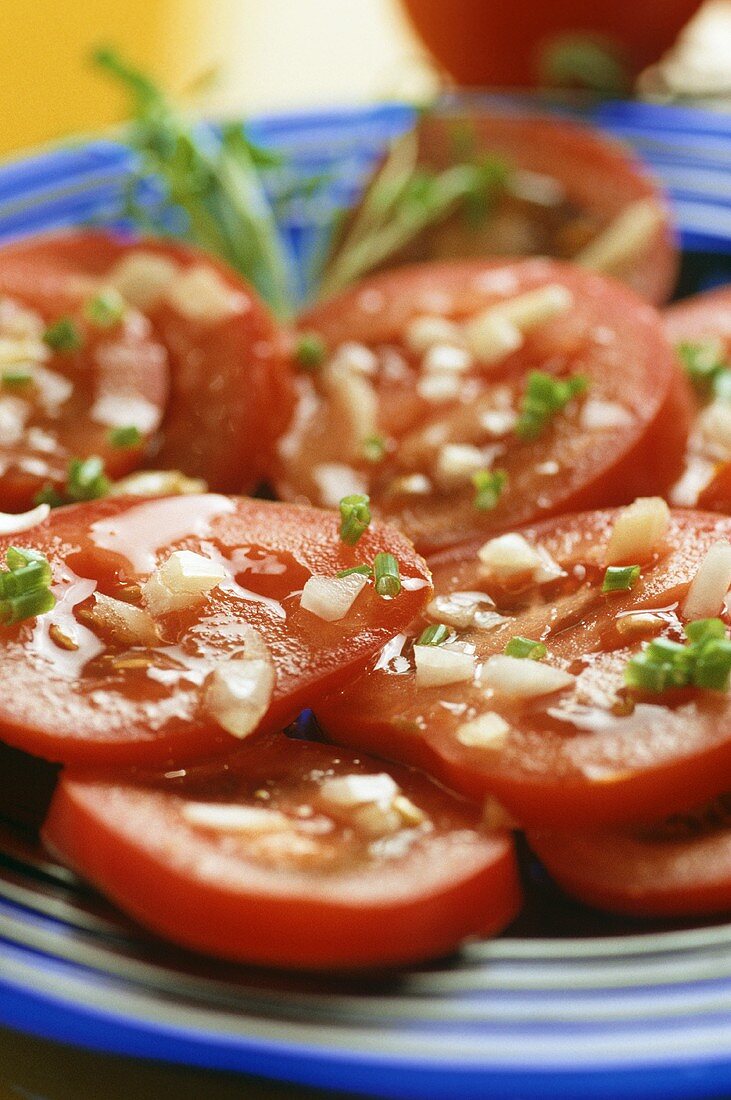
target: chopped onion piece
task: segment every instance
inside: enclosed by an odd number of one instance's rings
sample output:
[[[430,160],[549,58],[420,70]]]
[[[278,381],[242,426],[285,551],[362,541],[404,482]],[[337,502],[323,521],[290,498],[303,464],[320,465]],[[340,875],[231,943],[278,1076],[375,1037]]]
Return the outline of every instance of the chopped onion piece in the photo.
[[[344,577],[331,577],[312,575],[305,584],[302,592],[301,608],[328,622],[338,621],[347,614],[367,582],[367,578],[361,574],[351,574]]]
[[[95,603],[93,611],[94,621],[111,634],[114,641],[121,645],[154,647],[160,643],[160,637],[155,621],[148,611],[128,603],[105,595],[97,591],[93,594]]]
[[[598,272],[611,272],[633,259],[645,248],[665,220],[665,214],[661,206],[653,199],[644,198],[627,205],[606,228],[575,256],[573,262]]]
[[[465,746],[486,749],[497,750],[503,747],[507,739],[510,729],[509,723],[500,715],[495,712],[488,711],[459,726],[456,735],[458,741]]]
[[[404,332],[404,342],[409,349],[416,353],[426,353],[433,345],[449,345],[457,347],[461,346],[463,342],[462,330],[458,324],[442,316],[430,315],[424,315],[413,318],[407,326]]]
[[[330,413],[335,430],[344,434],[350,445],[351,456],[356,460],[361,460],[363,441],[378,433],[377,417],[378,409],[378,399],[374,387],[365,376],[345,367],[334,360],[321,373],[322,384],[330,399],[331,406]]]
[[[545,550],[533,548],[521,534],[511,532],[490,540],[482,546],[478,552],[478,556],[486,572],[500,582],[510,581],[522,576],[528,575],[537,583],[546,583],[563,575],[563,571]]]
[[[337,367],[357,374],[368,375],[374,375],[378,367],[378,358],[366,345],[353,341],[349,341],[342,344],[337,348],[328,368]]]
[[[208,711],[223,729],[238,738],[243,739],[256,730],[269,707],[275,684],[275,672],[271,660],[259,657],[230,659],[217,665],[206,681],[205,704]]]
[[[44,362],[49,358],[51,353],[49,348],[42,340],[25,337],[12,338],[6,337],[0,337],[0,366]]]
[[[264,807],[239,805],[224,803],[185,802],[181,808],[182,817],[190,824],[219,832],[251,834],[286,831],[292,829],[292,821],[284,814],[279,811]]]
[[[710,548],[701,563],[687,593],[682,612],[688,620],[710,618],[718,615],[731,584],[731,545],[724,541],[719,541]]]
[[[469,482],[472,474],[487,467],[483,451],[474,445],[455,443],[447,443],[442,446],[438,452],[434,470],[436,479],[444,488],[448,488]]]
[[[466,682],[473,680],[475,669],[475,659],[474,654],[442,646],[416,645],[413,648],[416,671],[416,683],[418,687],[437,687],[455,683]]]
[[[429,374],[439,373],[452,374],[461,374],[469,370],[473,364],[473,358],[466,349],[448,344],[434,344],[426,353],[422,362],[422,370]]]
[[[165,562],[159,566],[141,588],[147,609],[154,615],[182,609],[195,605],[203,596],[221,583],[226,577],[226,570],[221,564],[208,557],[189,551],[173,551]]]
[[[45,520],[50,512],[50,506],[44,503],[31,510],[22,513],[14,514],[0,512],[0,536],[22,532],[31,529]]]
[[[245,311],[249,305],[248,299],[241,292],[233,290],[216,271],[204,265],[196,265],[184,271],[179,272],[165,288],[164,293],[167,300],[178,313],[191,320],[205,325],[215,325]]]
[[[582,404],[579,415],[579,424],[582,429],[590,431],[597,430],[607,430],[617,427],[625,427],[633,422],[633,417],[625,407],[617,403],[588,398]]]
[[[705,440],[713,446],[717,457],[725,459],[731,456],[731,403],[724,400],[716,399],[705,408],[700,415],[698,425]]]
[[[644,562],[650,559],[657,546],[666,534],[670,521],[670,513],[667,503],[660,497],[639,498],[620,511],[608,543],[604,561],[608,565]]]
[[[482,667],[480,675],[481,683],[498,694],[518,699],[528,699],[550,694],[574,685],[575,677],[569,673],[541,662],[502,655],[496,655],[489,658]]]
[[[126,300],[143,311],[157,304],[163,296],[166,289],[178,273],[178,265],[173,261],[155,253],[136,250],[123,258],[115,265],[109,276],[109,281]]]
[[[395,478],[390,484],[388,490],[390,494],[397,495],[425,495],[431,492],[432,486],[428,478],[422,474],[415,473],[410,475],[405,475]]]
[[[385,772],[375,774],[355,774],[339,776],[324,780],[319,789],[319,797],[324,802],[338,807],[349,808],[370,803],[380,803],[391,804],[400,791],[399,787],[390,775]]]
[[[518,327],[495,307],[491,307],[468,322],[465,327],[465,335],[468,347],[475,359],[482,365],[488,365],[500,361],[519,348],[523,342],[523,337]]]
[[[318,488],[320,501],[323,505],[329,507],[337,507],[342,499],[346,496],[366,493],[368,486],[367,478],[358,470],[353,467],[340,463],[321,463],[312,468],[312,477]]]
[[[203,493],[207,492],[207,484],[204,480],[189,478],[180,471],[172,470],[157,471],[145,470],[136,472],[111,484],[108,495],[114,496],[125,495],[154,496],[185,495]]]
[[[425,400],[434,404],[446,403],[455,400],[459,397],[461,386],[459,377],[453,373],[443,372],[428,372],[419,378],[416,389],[419,395]]]
[[[458,591],[443,595],[437,595],[427,606],[425,610],[428,617],[458,629],[491,629],[509,620],[496,611],[494,602],[487,594],[477,591]]]

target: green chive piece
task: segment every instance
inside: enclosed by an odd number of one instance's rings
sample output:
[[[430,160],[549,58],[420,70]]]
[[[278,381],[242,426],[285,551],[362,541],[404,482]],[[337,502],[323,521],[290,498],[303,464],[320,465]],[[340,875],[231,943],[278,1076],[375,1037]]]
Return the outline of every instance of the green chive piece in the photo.
[[[20,389],[29,386],[33,381],[33,374],[26,369],[19,368],[8,368],[2,371],[2,386],[9,389]]]
[[[369,526],[371,520],[369,496],[362,494],[351,494],[341,499],[339,506],[341,517],[340,537],[342,541],[350,545],[355,545]]]
[[[322,338],[315,331],[301,334],[298,340],[295,355],[299,366],[306,371],[315,371],[321,366],[325,359],[327,352],[326,346]]]
[[[686,635],[691,642],[695,644],[702,644],[711,640],[724,639],[728,636],[725,625],[720,618],[708,618],[706,619],[696,620],[687,624],[685,628]]]
[[[343,578],[352,575],[361,575],[369,577],[373,576],[373,569],[367,564],[363,563],[343,570],[336,574],[336,578]]]
[[[714,618],[691,622],[686,627],[687,641],[685,645],[662,638],[657,639],[650,643],[629,662],[625,670],[625,681],[628,686],[643,691],[657,694],[672,688],[689,686],[718,691],[728,690],[731,673],[731,642],[722,619]]]
[[[505,655],[517,658],[536,660],[540,660],[546,656],[548,652],[546,645],[541,642],[519,636],[514,636],[507,644],[504,650]]]
[[[529,374],[525,393],[515,431],[520,439],[528,441],[538,438],[556,414],[564,409],[573,398],[586,392],[588,385],[587,378],[578,374],[565,379],[558,379],[544,372],[536,371]]]
[[[381,552],[374,558],[374,565],[375,587],[377,594],[383,597],[395,597],[401,592],[401,582],[398,564],[394,556],[386,552]]]
[[[118,448],[123,448],[136,446],[141,442],[142,436],[138,428],[131,424],[130,426],[116,427],[109,430],[108,435],[108,439],[111,446]]]
[[[475,509],[481,511],[488,511],[495,508],[503,491],[507,484],[508,478],[506,471],[499,469],[493,471],[487,470],[479,470],[471,475],[471,480],[475,490],[475,495],[473,503]]]
[[[429,625],[422,631],[415,644],[427,646],[438,646],[447,640],[450,635],[450,630],[446,625],[438,623]]]
[[[81,348],[83,342],[81,333],[75,322],[70,317],[63,317],[48,327],[43,337],[44,341],[52,350],[63,353],[75,351]]]
[[[124,315],[126,308],[126,303],[120,294],[112,288],[107,288],[86,301],[84,309],[85,315],[89,322],[97,327],[105,329],[114,327],[120,322]]]
[[[0,599],[0,625],[10,625],[43,614],[53,609],[56,602],[55,597],[49,588],[39,588],[30,590],[10,599]]]
[[[608,593],[632,590],[640,576],[640,566],[638,565],[620,567],[610,566],[606,570],[602,586],[602,593]]]
[[[73,501],[83,501],[96,499],[104,496],[109,492],[110,482],[104,472],[104,465],[102,459],[97,456],[91,456],[85,459],[74,459],[69,463],[66,491],[67,496]]]
[[[66,503],[65,499],[50,483],[46,483],[35,495],[33,499],[34,505],[47,504],[52,508],[59,507]]]
[[[52,574],[50,564],[44,556],[36,551],[11,546],[6,553],[7,571],[0,571],[0,625],[10,625],[49,611],[55,606],[55,598],[49,587],[52,580]]]
[[[44,555],[37,551],[27,548],[22,548],[11,546],[6,553],[6,563],[11,570],[16,570],[34,562],[41,562],[48,565],[47,560]],[[49,567],[49,581],[50,579],[50,565]]]
[[[715,387],[718,377],[728,369],[723,345],[720,341],[711,339],[706,341],[698,342],[683,342],[678,345],[676,350],[690,380],[697,389],[703,392]]]
[[[372,435],[363,440],[362,451],[363,458],[367,461],[375,464],[381,462],[385,456],[387,451],[387,444],[385,438],[380,435]]]

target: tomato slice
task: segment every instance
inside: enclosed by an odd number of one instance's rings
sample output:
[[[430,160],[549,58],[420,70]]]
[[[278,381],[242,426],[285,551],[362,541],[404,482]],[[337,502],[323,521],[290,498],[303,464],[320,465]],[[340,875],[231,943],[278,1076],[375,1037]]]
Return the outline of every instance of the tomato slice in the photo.
[[[133,307],[99,325],[88,315],[95,301],[93,287],[56,278],[38,268],[32,281],[5,278],[0,253],[0,339],[3,363],[0,378],[0,510],[21,511],[31,508],[36,494],[46,486],[59,491],[65,486],[70,460],[98,455],[110,476],[119,477],[138,467],[161,424],[168,392],[168,366],[166,350],[158,341],[148,320]],[[120,441],[115,429],[134,430]]]
[[[568,893],[591,905],[618,913],[648,917],[708,916],[731,911],[731,797],[727,793],[709,804],[640,832],[571,833],[539,831],[529,834],[529,841],[550,872]]]
[[[520,892],[510,834],[485,831],[474,808],[417,773],[325,746],[279,737],[244,751],[217,776],[154,787],[135,786],[118,780],[63,775],[42,834],[51,850],[96,885],[139,922],[176,943],[217,956],[266,965],[309,967],[356,967],[410,963],[451,952],[467,937],[500,932],[519,910]]]
[[[399,525],[423,553],[567,510],[621,502],[668,487],[679,471],[686,439],[690,400],[687,384],[671,355],[655,312],[620,285],[556,261],[532,260],[508,263],[425,264],[378,275],[336,299],[314,308],[301,319],[301,328],[319,335],[330,354],[319,370],[299,376],[299,407],[280,445],[276,483],[280,497],[332,505],[348,491],[368,491],[379,515]],[[464,324],[489,307],[507,308],[531,292],[563,300],[564,311],[526,332],[519,348],[482,369],[462,346],[436,343],[424,353],[410,350],[414,321],[456,322],[455,342],[465,337]],[[517,438],[516,422],[531,371],[557,378],[581,376],[587,392],[549,420],[535,439]],[[477,508],[470,464],[505,471],[508,480],[492,509]],[[436,369],[430,364],[444,356],[462,358],[461,365]],[[381,450],[372,454],[373,432]],[[462,467],[455,470],[451,461],[455,454]],[[445,397],[434,385],[450,387]]]
[[[0,256],[0,284],[33,285],[39,271],[48,270],[69,280],[81,277],[104,284],[112,283],[145,313],[168,356],[170,367],[170,399],[154,460],[157,467],[179,469],[190,476],[202,478],[215,490],[227,492],[250,492],[261,479],[274,440],[287,420],[292,399],[289,377],[284,368],[280,333],[273,319],[248,285],[224,264],[188,246],[170,240],[132,239],[100,230],[81,230],[25,240],[4,248]]]
[[[727,415],[728,401],[726,395],[715,399],[712,383],[700,380],[695,390],[693,422],[688,442],[684,471],[680,479],[670,490],[669,497],[676,505],[695,507],[731,514],[731,416]],[[711,359],[731,365],[731,286],[723,286],[678,302],[664,310],[665,331],[673,345],[708,345]]]
[[[229,750],[235,743],[226,709],[249,690],[263,729],[282,728],[324,689],[344,682],[417,614],[430,593],[428,571],[406,540],[395,531],[374,524],[353,548],[341,542],[336,515],[301,507],[210,494],[159,499],[114,498],[57,509],[36,528],[0,539],[0,561],[11,544],[45,553],[51,565],[56,603],[54,610],[0,630],[0,739],[52,761],[83,763],[133,762],[162,764]],[[384,550],[398,560],[403,588],[393,599],[382,598],[363,577],[364,586],[332,622],[300,605],[303,588],[312,575],[329,577]],[[175,550],[201,555],[208,592],[161,603],[142,586]],[[255,678],[248,686],[231,681],[237,670]],[[174,588],[178,595],[191,582],[181,579]]]
[[[506,183],[480,206],[479,198],[426,229],[396,257],[396,262],[531,255],[550,256],[596,264],[596,269],[616,277],[655,304],[669,300],[677,277],[678,253],[670,212],[661,188],[627,147],[586,126],[544,115],[459,107],[424,114],[417,128],[417,169],[445,171],[456,164],[483,164],[492,157],[507,170]],[[614,238],[609,248],[598,249],[606,232]]]
[[[731,703],[726,692],[685,688],[659,694],[636,694],[625,687],[623,670],[651,637],[683,641],[683,600],[709,548],[731,536],[731,519],[704,513],[674,512],[667,534],[631,591],[602,594],[607,540],[620,512],[604,511],[556,519],[521,531],[527,545],[539,555],[540,582],[517,574],[510,583],[496,578],[476,556],[477,545],[431,559],[436,597],[427,607],[427,616],[386,646],[371,668],[352,684],[314,707],[319,722],[332,740],[424,768],[451,787],[472,796],[495,798],[520,825],[568,829],[653,821],[720,793],[727,785],[731,755]],[[447,662],[454,676],[441,686],[430,686],[425,673],[417,683],[414,643],[428,621],[453,627],[446,647],[466,651]],[[505,659],[503,650],[514,637],[543,642],[549,651],[544,661]],[[537,689],[533,670],[552,677],[554,688]],[[529,677],[529,686],[512,687],[515,677]],[[728,624],[729,614],[718,598],[718,612]]]

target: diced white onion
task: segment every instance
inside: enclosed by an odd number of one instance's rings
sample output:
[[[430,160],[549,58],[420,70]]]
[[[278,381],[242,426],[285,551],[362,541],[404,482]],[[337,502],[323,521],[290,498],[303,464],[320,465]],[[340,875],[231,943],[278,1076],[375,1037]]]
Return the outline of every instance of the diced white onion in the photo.
[[[135,250],[124,257],[116,264],[108,276],[108,280],[126,300],[143,311],[157,304],[163,296],[166,289],[178,273],[178,265],[173,261],[155,253]]]
[[[489,434],[494,437],[499,438],[508,434],[513,430],[518,419],[518,415],[516,411],[512,409],[491,409],[481,414],[480,419],[480,423],[485,430]]]
[[[621,510],[616,520],[607,547],[605,559],[607,565],[641,563],[650,559],[655,549],[667,532],[670,521],[670,513],[667,503],[660,497],[637,498],[631,505]]]
[[[693,620],[714,617],[718,615],[731,584],[731,545],[724,541],[719,541],[710,548],[701,563],[688,591],[683,607],[683,613],[688,620]]]
[[[23,337],[19,338],[0,337],[0,366],[7,366],[30,363],[38,363],[46,361],[50,355],[50,348],[41,340]]]
[[[164,296],[173,308],[181,315],[193,321],[207,325],[215,325],[245,311],[249,304],[247,297],[242,293],[231,288],[217,272],[204,265],[197,265],[178,273],[164,289]]]
[[[473,654],[443,646],[420,645],[416,644],[413,648],[416,671],[416,687],[436,687],[473,680],[475,668],[475,658]]]
[[[455,400],[459,397],[461,386],[459,377],[453,373],[441,372],[429,372],[424,374],[418,379],[416,388],[419,395],[425,400],[434,404],[446,403]]]
[[[45,520],[50,512],[50,506],[44,503],[31,510],[22,513],[14,514],[0,512],[0,535],[14,534],[31,529]]]
[[[579,416],[579,424],[582,429],[590,431],[597,430],[607,430],[617,427],[625,427],[633,422],[633,417],[625,407],[617,403],[588,398],[582,404]]]
[[[698,420],[698,426],[706,442],[713,446],[715,454],[720,458],[725,459],[731,456],[731,404],[727,401],[716,399],[707,406],[701,413]]]
[[[627,205],[612,222],[574,257],[574,262],[595,271],[604,272],[613,271],[637,256],[647,245],[665,220],[665,214],[661,206],[653,199],[644,198]]]
[[[432,489],[432,485],[429,479],[425,475],[416,473],[409,475],[404,475],[396,478],[390,483],[388,491],[393,495],[425,495],[430,493]]]
[[[529,544],[523,536],[513,531],[490,540],[482,546],[478,552],[478,556],[486,572],[499,581],[509,581],[528,574],[536,583],[546,583],[563,575],[563,571],[544,549],[538,550]]]
[[[259,657],[247,658],[232,658],[218,664],[208,678],[205,693],[205,704],[208,711],[221,727],[237,738],[244,738],[256,730],[269,707],[275,684],[275,672],[271,660]]]
[[[292,828],[292,822],[287,816],[279,811],[264,807],[240,805],[225,803],[185,802],[181,808],[182,817],[190,824],[218,832],[252,834],[286,831]]]
[[[494,602],[487,594],[477,591],[457,591],[448,594],[438,595],[426,606],[426,614],[434,620],[459,629],[492,629],[508,619],[496,612]]]
[[[333,361],[327,367],[321,374],[322,384],[330,400],[330,414],[334,430],[343,434],[350,446],[351,453],[357,460],[361,458],[363,441],[377,433],[378,398],[374,387],[366,377]]]
[[[175,470],[156,471],[152,470],[136,472],[113,483],[109,491],[109,495],[167,496],[205,493],[207,489],[206,482],[200,479],[193,479]]]
[[[472,356],[466,349],[448,344],[435,344],[428,349],[422,361],[422,370],[429,374],[437,373],[456,374],[464,373],[470,369],[473,364]]]
[[[319,499],[323,506],[332,507],[337,507],[344,496],[363,493],[367,492],[367,480],[363,473],[353,467],[340,463],[321,463],[313,467],[311,475],[318,489]]]
[[[464,328],[468,346],[479,361],[488,364],[503,358],[521,345],[525,333],[571,308],[573,301],[572,293],[561,284],[550,284],[504,300],[486,309],[471,320]]]
[[[351,574],[345,577],[331,577],[312,575],[305,584],[302,592],[301,608],[328,622],[338,621],[347,614],[367,582],[367,578],[360,574]]]
[[[482,450],[470,444],[446,443],[439,449],[435,465],[435,476],[438,482],[446,489],[469,481],[472,474],[482,469],[487,465]]]
[[[390,804],[399,793],[400,789],[391,776],[385,772],[374,774],[351,774],[325,779],[319,787],[319,798],[325,803],[342,808],[350,808],[360,805],[377,802]]]
[[[567,672],[538,661],[512,657],[500,654],[489,658],[482,667],[480,675],[481,683],[498,694],[514,698],[526,699],[548,695],[571,686],[575,681],[575,677]]]
[[[461,346],[463,339],[462,330],[458,324],[444,317],[433,315],[424,315],[413,318],[407,326],[404,332],[404,341],[409,349],[416,353],[423,353],[435,345],[444,345]]]
[[[491,308],[478,315],[465,325],[465,336],[468,347],[475,359],[482,365],[488,365],[500,361],[519,348],[523,342],[522,334],[516,325],[495,308]]]
[[[155,621],[148,611],[125,602],[105,595],[97,591],[94,595],[94,620],[111,634],[115,642],[122,645],[154,647],[160,643],[160,638]]]
[[[224,566],[207,557],[190,551],[183,550],[173,552],[141,587],[146,606],[153,615],[179,610],[195,605],[201,598],[224,580],[227,574]]]
[[[458,741],[465,746],[493,750],[497,750],[503,747],[510,731],[510,725],[503,717],[495,712],[486,712],[459,726],[456,735]]]
[[[368,375],[374,375],[378,367],[378,359],[374,352],[364,345],[354,341],[349,341],[340,345],[336,350],[329,365],[329,369],[336,367],[359,374]]]

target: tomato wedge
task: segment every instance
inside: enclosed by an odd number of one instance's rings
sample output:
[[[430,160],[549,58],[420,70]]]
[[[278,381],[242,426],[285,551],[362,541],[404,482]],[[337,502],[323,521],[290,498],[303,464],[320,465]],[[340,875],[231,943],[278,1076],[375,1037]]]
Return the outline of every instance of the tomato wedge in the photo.
[[[568,893],[593,906],[619,913],[644,917],[707,916],[731,911],[731,798],[727,793],[707,805],[641,832],[613,832],[574,834],[543,831],[530,833],[529,841],[550,872]]]
[[[33,286],[42,272],[70,282],[80,278],[91,284],[114,285],[150,319],[157,338],[167,351],[170,367],[170,399],[154,460],[157,467],[178,469],[192,477],[203,478],[213,490],[229,492],[251,491],[259,482],[274,440],[288,418],[291,399],[289,376],[284,368],[279,331],[272,317],[247,284],[223,263],[173,240],[136,240],[99,230],[81,230],[25,240],[4,248],[0,254],[0,286]]]
[[[520,531],[520,540],[499,544],[508,557],[524,556],[526,565],[508,580],[479,558],[477,544],[431,559],[436,597],[421,620],[386,647],[368,672],[314,709],[321,726],[332,740],[424,768],[454,789],[475,797],[492,796],[522,825],[570,829],[653,821],[720,793],[727,785],[731,754],[731,702],[726,692],[685,687],[657,694],[636,693],[625,686],[624,674],[629,661],[654,637],[684,640],[683,600],[709,549],[731,538],[731,519],[704,513],[674,512],[668,530],[629,591],[602,593],[608,539],[624,509],[564,517]],[[419,657],[437,668],[418,674],[414,644],[428,622],[450,628],[446,646],[422,646]],[[549,653],[540,661],[503,655],[514,638],[544,643]],[[730,621],[720,596],[711,613]]]
[[[585,262],[589,268],[617,277],[655,305],[669,299],[677,277],[678,253],[670,212],[663,191],[628,148],[593,129],[557,117],[488,108],[465,110],[459,106],[426,113],[418,124],[415,174],[424,169],[442,171],[464,164],[484,165],[494,160],[494,179],[505,178],[496,190],[488,184],[482,204],[479,193],[440,222],[428,226],[397,255],[395,262],[536,255]],[[375,199],[372,185],[363,200]]]
[[[684,473],[668,494],[671,501],[681,506],[691,506],[731,514],[731,405],[728,392],[719,389],[717,376],[731,365],[731,286],[723,286],[678,302],[664,311],[665,330],[671,342],[688,360],[696,375],[693,423],[688,443]],[[703,370],[709,368],[711,372],[704,375]]]
[[[680,472],[688,425],[690,396],[652,309],[619,284],[554,261],[531,260],[507,263],[424,264],[379,275],[301,317],[301,329],[322,339],[329,355],[319,368],[299,377],[299,407],[279,446],[279,463],[274,478],[280,497],[331,505],[347,492],[368,491],[378,514],[401,527],[424,553],[571,509],[626,502],[641,494],[663,491]],[[532,371],[548,377],[549,387],[580,379],[586,390],[540,426],[533,437],[519,436],[521,411]],[[520,309],[525,330],[507,329],[516,351],[500,351],[490,364],[478,360],[495,349],[489,329]],[[472,476],[498,469],[506,476],[493,500],[480,501]],[[417,352],[414,343],[434,338]]]
[[[115,780],[63,775],[42,834],[49,848],[108,895],[139,922],[176,943],[217,956],[266,965],[347,968],[416,962],[454,950],[466,937],[498,933],[519,912],[520,892],[511,838],[507,833],[487,833],[480,824],[478,811],[419,774],[314,743],[291,741],[282,736],[244,751],[219,776],[196,780],[195,772],[182,784],[146,788]]]
[[[103,315],[95,321],[94,308],[104,310],[104,303],[89,286],[55,278],[39,268],[31,281],[5,279],[0,252],[0,496],[0,510],[21,511],[31,508],[36,495],[43,489],[63,490],[72,458],[101,457],[108,475],[118,478],[139,466],[161,423],[168,394],[168,355],[157,339],[148,320],[133,307]]]
[[[302,507],[211,494],[154,499],[118,498],[59,508],[34,529],[0,538],[0,561],[12,544],[44,553],[51,566],[56,607],[43,615],[0,628],[0,740],[52,761],[83,763],[175,763],[194,756],[231,751],[235,736],[247,735],[236,714],[250,713],[249,730],[282,728],[324,689],[344,682],[419,612],[430,592],[427,569],[404,538],[389,528],[372,526],[354,547],[342,543],[335,515]],[[382,598],[364,576],[334,583],[351,598],[326,622],[332,607],[310,611],[301,605],[304,587],[313,575],[327,578],[381,552],[393,553],[399,565],[403,590],[392,599]]]

